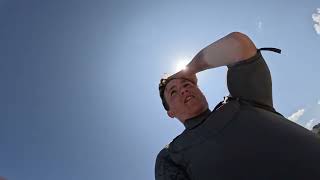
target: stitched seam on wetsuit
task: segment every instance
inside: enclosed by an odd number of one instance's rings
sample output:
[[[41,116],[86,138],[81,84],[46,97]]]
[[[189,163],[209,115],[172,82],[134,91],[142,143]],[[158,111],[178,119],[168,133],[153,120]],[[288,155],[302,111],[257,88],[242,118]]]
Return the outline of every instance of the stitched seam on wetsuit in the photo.
[[[247,59],[243,60],[240,61],[233,64],[227,65],[228,68],[231,69],[243,66],[243,65],[250,64],[254,62],[258,61],[258,59],[262,56],[261,52],[257,50],[256,54],[253,56]]]

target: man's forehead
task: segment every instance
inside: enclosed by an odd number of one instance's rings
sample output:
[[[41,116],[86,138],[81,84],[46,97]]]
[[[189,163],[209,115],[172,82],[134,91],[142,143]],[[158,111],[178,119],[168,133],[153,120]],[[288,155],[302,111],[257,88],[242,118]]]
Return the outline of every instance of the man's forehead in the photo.
[[[190,80],[182,78],[178,78],[170,80],[166,86],[165,91],[171,90],[170,89],[178,84],[183,83],[187,81],[188,82],[192,82]]]

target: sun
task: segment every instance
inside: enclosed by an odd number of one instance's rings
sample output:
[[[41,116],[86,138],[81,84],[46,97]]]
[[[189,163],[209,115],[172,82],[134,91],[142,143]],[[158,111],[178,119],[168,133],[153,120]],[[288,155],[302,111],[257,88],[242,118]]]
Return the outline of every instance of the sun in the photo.
[[[188,60],[184,60],[186,59],[182,60],[179,60],[177,64],[176,65],[176,72],[178,72],[182,70],[185,70],[186,69],[186,65],[189,63]]]

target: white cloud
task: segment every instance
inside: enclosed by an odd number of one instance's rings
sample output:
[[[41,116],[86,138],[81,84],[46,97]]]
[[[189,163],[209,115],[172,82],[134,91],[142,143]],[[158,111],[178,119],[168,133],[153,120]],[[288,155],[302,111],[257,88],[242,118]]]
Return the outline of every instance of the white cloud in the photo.
[[[309,129],[307,130],[312,130],[313,124],[313,122],[317,119],[314,118],[312,119],[306,123],[305,128]]]
[[[258,24],[258,28],[261,29],[262,29],[262,21],[259,21]]]
[[[317,12],[312,14],[312,18],[315,23],[314,26],[314,28],[318,35],[319,34],[320,36],[320,8],[317,8]]]
[[[318,100],[317,104],[320,105],[320,100]]]
[[[301,109],[299,110],[291,115],[291,116],[288,117],[288,119],[294,122],[297,122],[302,115],[304,114],[305,110],[306,109]]]

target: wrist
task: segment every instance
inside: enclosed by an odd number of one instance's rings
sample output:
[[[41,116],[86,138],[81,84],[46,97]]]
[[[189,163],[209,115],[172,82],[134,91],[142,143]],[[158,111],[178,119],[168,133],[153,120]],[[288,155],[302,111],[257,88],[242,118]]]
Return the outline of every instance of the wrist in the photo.
[[[202,49],[192,60],[187,66],[190,71],[190,73],[196,74],[197,73],[204,70],[208,69],[208,65],[206,61],[204,59],[204,54]]]

